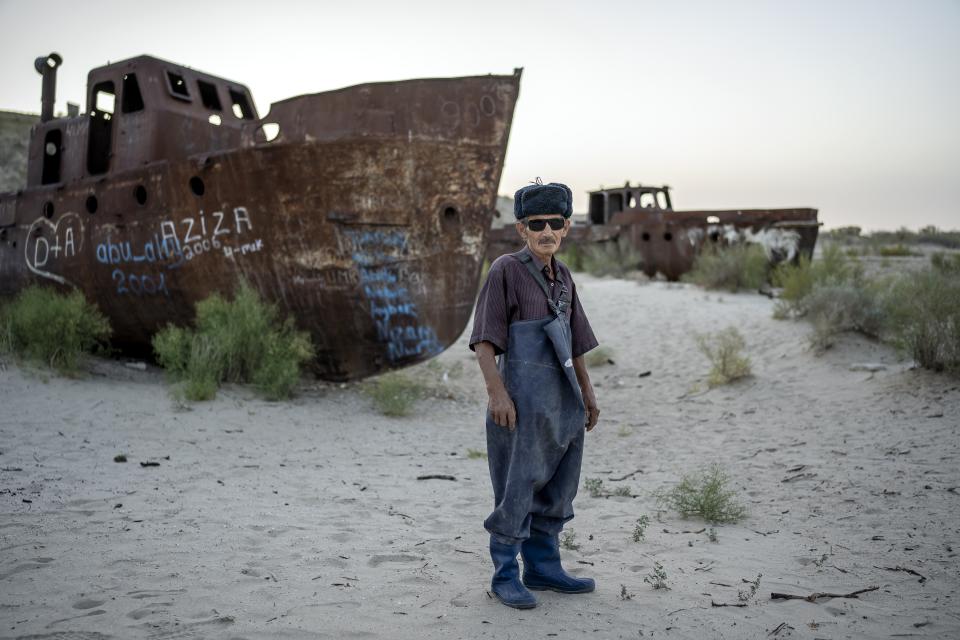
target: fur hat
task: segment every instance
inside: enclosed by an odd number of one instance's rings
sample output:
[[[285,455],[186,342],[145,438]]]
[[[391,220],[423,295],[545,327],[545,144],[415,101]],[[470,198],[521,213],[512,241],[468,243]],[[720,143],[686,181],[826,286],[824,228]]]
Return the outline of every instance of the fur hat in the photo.
[[[538,177],[536,184],[530,184],[516,191],[514,198],[514,210],[515,216],[518,220],[531,215],[560,214],[569,219],[573,212],[572,203],[572,190],[563,183],[555,183],[541,184]]]

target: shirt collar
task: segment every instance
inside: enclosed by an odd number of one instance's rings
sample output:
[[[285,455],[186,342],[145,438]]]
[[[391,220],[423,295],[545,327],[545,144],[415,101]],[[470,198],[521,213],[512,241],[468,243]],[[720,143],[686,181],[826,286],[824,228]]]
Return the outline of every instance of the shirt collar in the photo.
[[[539,257],[535,253],[530,250],[529,246],[525,246],[522,251],[529,255],[536,266],[541,273],[547,265],[541,261]],[[555,279],[557,275],[556,262],[553,256],[551,256],[551,270],[552,274]]]

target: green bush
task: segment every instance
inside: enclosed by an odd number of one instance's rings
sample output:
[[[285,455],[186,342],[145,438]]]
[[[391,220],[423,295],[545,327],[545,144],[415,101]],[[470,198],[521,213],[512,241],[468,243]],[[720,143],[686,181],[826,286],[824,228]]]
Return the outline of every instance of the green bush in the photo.
[[[698,347],[712,364],[707,383],[712,387],[722,385],[751,375],[751,366],[749,358],[742,355],[745,344],[744,337],[732,326],[714,334],[703,334],[697,336]]]
[[[698,516],[711,523],[734,523],[746,516],[746,509],[736,501],[734,492],[726,488],[729,478],[717,464],[708,467],[684,476],[676,486],[669,490],[655,492],[658,505],[676,510],[684,517]]]
[[[878,247],[878,255],[885,257],[897,257],[918,256],[922,254],[902,244],[891,245]]]
[[[886,323],[889,337],[894,344],[910,354],[921,367],[937,371],[960,372],[960,269],[955,262],[903,276],[894,283],[885,299]]]
[[[634,247],[628,238],[624,234],[613,241],[592,243],[582,250],[579,262],[582,270],[592,275],[600,277],[609,275],[619,277],[640,269],[642,261],[642,253]]]
[[[59,371],[66,373],[75,372],[82,353],[90,353],[104,346],[111,333],[109,322],[94,305],[88,303],[80,291],[75,290],[67,294],[61,294],[52,289],[32,286],[25,289],[12,301],[0,310],[0,351],[13,353],[25,359],[43,363]]]
[[[762,246],[751,243],[742,243],[721,247],[708,244],[695,258],[693,268],[683,276],[683,280],[710,289],[723,289],[736,292],[742,289],[749,290],[758,290],[766,280],[769,263]]]
[[[950,254],[942,252],[938,252],[931,255],[931,266],[935,271],[946,274],[960,275],[960,253],[954,253]]]
[[[426,387],[417,381],[399,373],[391,372],[379,377],[367,385],[365,390],[379,412],[384,415],[397,417],[410,415],[416,402],[426,394]]]
[[[240,283],[233,300],[229,301],[216,293],[196,305],[195,329],[186,329],[169,325],[154,336],[153,345],[159,364],[164,367],[172,380],[183,383],[183,393],[189,400],[205,400],[213,397],[220,382],[250,382],[268,399],[281,399],[291,395],[299,379],[301,365],[312,357],[313,352],[308,333],[296,331],[291,319],[281,320],[276,306],[263,302],[255,290],[245,281]]]

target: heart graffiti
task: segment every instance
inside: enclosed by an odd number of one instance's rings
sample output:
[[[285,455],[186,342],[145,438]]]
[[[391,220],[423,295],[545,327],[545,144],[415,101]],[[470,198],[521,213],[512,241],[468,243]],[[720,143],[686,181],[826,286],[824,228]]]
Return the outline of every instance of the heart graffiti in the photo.
[[[74,212],[69,212],[61,216],[55,224],[44,217],[39,218],[32,223],[28,231],[25,247],[25,258],[27,266],[32,272],[42,277],[67,285],[74,286],[62,276],[52,272],[56,267],[59,261],[74,256],[82,249],[84,232],[81,216]]]

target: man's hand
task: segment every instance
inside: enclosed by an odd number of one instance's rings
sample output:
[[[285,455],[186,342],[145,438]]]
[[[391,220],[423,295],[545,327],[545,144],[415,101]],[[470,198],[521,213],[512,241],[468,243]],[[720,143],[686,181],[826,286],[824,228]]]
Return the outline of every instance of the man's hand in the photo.
[[[513,402],[508,393],[505,389],[495,391],[489,394],[488,410],[489,410],[495,423],[499,426],[509,428],[512,432],[516,427],[516,410]]]
[[[590,432],[597,424],[600,412],[583,356],[582,355],[573,359],[573,364],[577,379],[580,386],[585,408],[585,429]]]
[[[592,387],[588,387],[587,392],[583,393],[583,397],[586,413],[586,423],[585,427],[588,432],[592,430],[597,424],[600,412]]]
[[[514,430],[516,426],[516,410],[513,402],[508,393],[497,369],[495,358],[495,349],[493,344],[485,340],[475,345],[476,356],[484,378],[488,394],[488,408],[495,423],[499,426]]]

